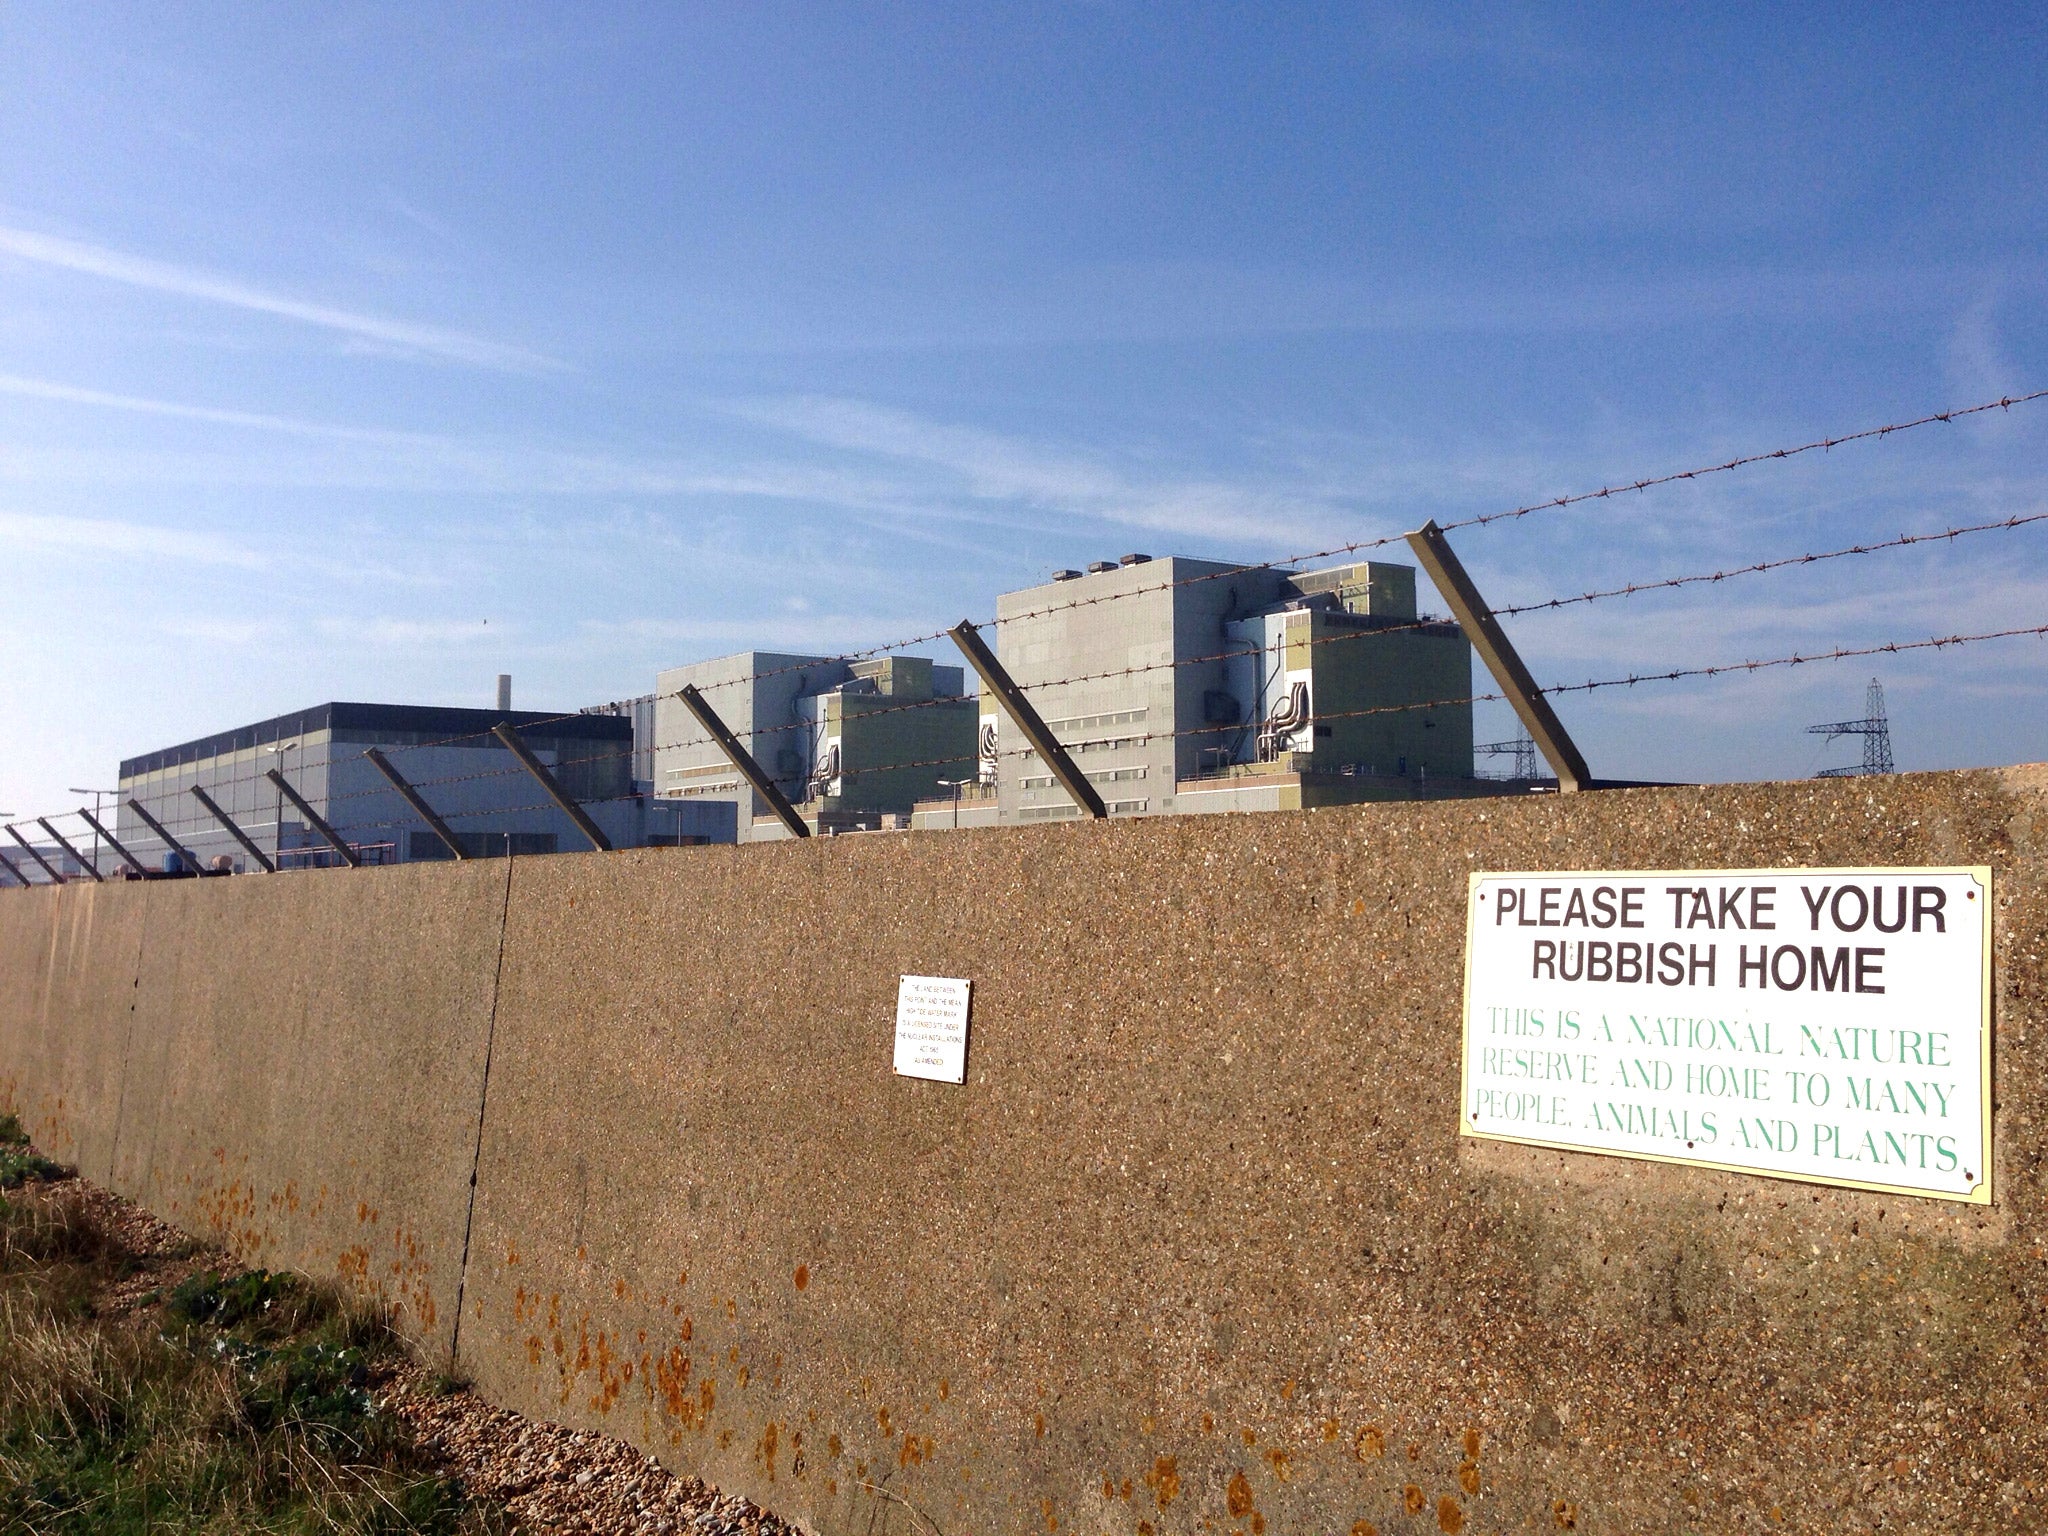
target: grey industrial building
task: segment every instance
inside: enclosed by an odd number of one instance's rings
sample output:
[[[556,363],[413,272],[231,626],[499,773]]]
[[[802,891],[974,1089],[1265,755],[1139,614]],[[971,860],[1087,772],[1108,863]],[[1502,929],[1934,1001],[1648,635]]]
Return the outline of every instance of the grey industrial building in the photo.
[[[753,790],[676,695],[686,683],[694,686],[814,831],[838,832],[907,825],[915,804],[938,793],[943,780],[972,777],[976,764],[976,701],[963,693],[963,669],[908,655],[855,661],[807,655],[751,651],[662,671],[657,682],[653,769],[657,797],[695,803],[724,802],[735,807],[741,840],[768,840],[789,835],[766,800]]]
[[[1291,808],[1357,801],[1498,792],[1474,777],[1470,647],[1455,623],[1420,618],[1413,567],[1368,561],[1303,573],[1188,558],[1132,555],[998,598],[996,648],[1000,660],[1115,816]],[[914,824],[930,828],[1028,822],[1082,814],[1010,720],[983,702],[980,786],[919,805]]]
[[[282,867],[329,863],[335,855],[265,774],[276,768],[366,863],[448,858],[446,846],[363,754],[383,748],[475,855],[544,853],[587,846],[581,832],[489,731],[505,720],[617,847],[774,839],[790,834],[677,695],[692,684],[815,832],[1029,823],[1082,814],[989,694],[965,694],[963,669],[908,655],[861,660],[751,650],[660,672],[654,693],[562,717],[510,710],[507,678],[496,710],[331,702],[123,761],[116,835],[152,860],[164,849],[127,802],[136,800],[204,863],[224,854],[242,867],[246,852],[192,793],[202,789]],[[1115,816],[1296,808],[1364,800],[1501,793],[1503,785],[1475,777],[1470,646],[1454,623],[1419,616],[1413,568],[1365,561],[1305,573],[1191,558],[1132,555],[999,597],[995,647],[1001,662]]]
[[[224,854],[244,868],[248,855],[191,792],[202,789],[281,867],[320,865],[335,859],[332,851],[265,774],[274,767],[367,863],[452,858],[448,849],[363,753],[380,747],[453,829],[470,856],[547,853],[589,846],[574,824],[489,731],[504,720],[618,847],[734,840],[730,807],[654,802],[632,778],[636,725],[631,715],[584,713],[558,717],[534,712],[331,702],[128,759],[120,764],[117,836],[140,856],[157,863],[166,850],[128,803],[136,800],[204,863]]]

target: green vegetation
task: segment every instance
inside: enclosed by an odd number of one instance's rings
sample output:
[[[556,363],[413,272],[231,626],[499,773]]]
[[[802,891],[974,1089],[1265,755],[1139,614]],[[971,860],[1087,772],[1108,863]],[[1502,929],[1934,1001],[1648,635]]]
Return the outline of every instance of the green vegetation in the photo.
[[[435,1533],[439,1536],[484,1536],[508,1525],[434,1470],[377,1395],[401,1348],[378,1317],[299,1277],[260,1271],[226,1277],[212,1269],[123,1303],[115,1288],[159,1261],[129,1251],[76,1183],[39,1184],[0,1202],[0,1529],[38,1536],[148,1536],[328,1533]]]
[[[35,1152],[29,1145],[29,1138],[16,1115],[10,1112],[0,1116],[0,1189],[14,1189],[30,1181],[48,1181],[63,1177],[68,1172],[59,1165]]]

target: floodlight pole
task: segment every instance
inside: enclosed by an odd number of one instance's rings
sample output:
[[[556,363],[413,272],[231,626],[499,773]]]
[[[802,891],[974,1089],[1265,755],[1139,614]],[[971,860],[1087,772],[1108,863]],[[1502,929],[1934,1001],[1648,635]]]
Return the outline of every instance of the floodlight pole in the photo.
[[[104,840],[127,865],[139,875],[146,876],[150,873],[145,865],[119,841],[117,837],[101,823],[95,815],[81,808],[78,814],[93,827],[98,837]]]
[[[361,859],[354,849],[341,839],[334,829],[276,769],[268,769],[266,774],[283,796],[289,799],[297,810],[305,817],[309,825],[330,844],[350,867],[360,867]]]

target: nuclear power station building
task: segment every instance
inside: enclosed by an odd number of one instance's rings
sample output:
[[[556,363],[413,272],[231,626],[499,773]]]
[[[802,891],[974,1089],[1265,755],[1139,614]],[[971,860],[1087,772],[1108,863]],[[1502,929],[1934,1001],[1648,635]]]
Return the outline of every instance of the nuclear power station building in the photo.
[[[938,794],[944,781],[972,777],[976,767],[976,701],[963,694],[963,668],[935,665],[929,658],[900,656],[854,661],[806,655],[753,651],[662,671],[657,682],[653,765],[658,796],[665,798],[736,805],[739,840],[771,840],[791,835],[677,697],[682,686],[692,684],[816,833],[908,827],[914,805]]]
[[[1187,558],[1130,555],[998,599],[997,656],[1115,816],[1296,808],[1370,800],[1496,793],[1499,786],[1474,778],[1470,647],[1455,623],[1420,618],[1413,567],[1371,561],[1300,573]],[[979,786],[973,791],[919,806],[918,827],[1023,823],[1083,814],[991,699],[981,701]]]
[[[678,695],[691,684],[814,833],[1023,824],[1084,815],[991,693],[966,694],[963,668],[912,655],[866,659],[752,651],[661,671],[653,694],[564,716],[511,711],[506,678],[495,711],[331,702],[123,761],[117,836],[159,857],[159,827],[198,862],[312,867],[342,857],[297,806],[300,798],[363,863],[450,857],[450,843],[420,818],[365,752],[390,752],[468,856],[554,852],[593,842],[489,731],[503,722],[615,847],[787,838],[790,831]],[[1301,808],[1350,802],[1515,792],[1474,774],[1471,648],[1454,623],[1420,616],[1412,567],[1368,561],[1304,573],[1191,558],[1131,555],[1000,596],[992,644],[1001,665],[1115,817]]]

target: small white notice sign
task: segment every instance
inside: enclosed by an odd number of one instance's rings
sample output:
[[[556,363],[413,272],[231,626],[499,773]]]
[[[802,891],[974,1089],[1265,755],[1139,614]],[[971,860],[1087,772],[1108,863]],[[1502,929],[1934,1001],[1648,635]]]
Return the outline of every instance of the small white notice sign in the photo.
[[[899,983],[894,1048],[894,1069],[896,1074],[958,1084],[964,1083],[971,982],[967,980],[919,976],[902,976]]]
[[[1983,1203],[1991,1201],[1990,871],[1983,867],[1473,874],[1469,888],[1460,1126],[1463,1135],[1685,1163],[1854,1187]]]

